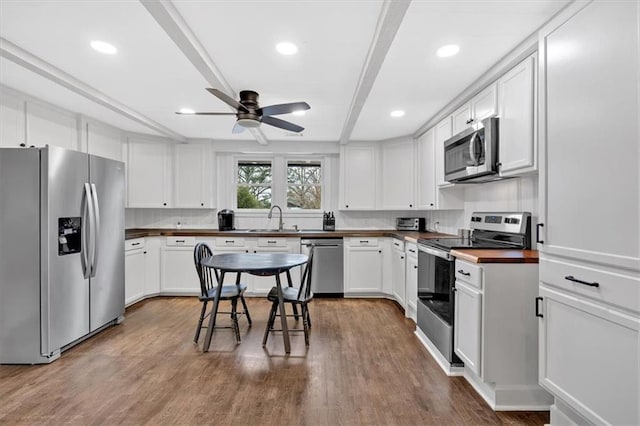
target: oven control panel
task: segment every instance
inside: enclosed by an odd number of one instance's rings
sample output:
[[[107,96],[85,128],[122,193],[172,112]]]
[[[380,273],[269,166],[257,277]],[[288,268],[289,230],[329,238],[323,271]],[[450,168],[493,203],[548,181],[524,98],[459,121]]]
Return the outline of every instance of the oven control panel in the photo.
[[[528,212],[475,212],[471,214],[470,224],[472,229],[486,230],[491,231],[516,233],[525,234],[530,224],[530,220],[531,214]]]

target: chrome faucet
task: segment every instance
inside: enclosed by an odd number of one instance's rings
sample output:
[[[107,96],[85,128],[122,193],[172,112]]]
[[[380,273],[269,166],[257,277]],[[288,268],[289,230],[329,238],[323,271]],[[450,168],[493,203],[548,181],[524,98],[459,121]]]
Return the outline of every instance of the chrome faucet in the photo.
[[[273,205],[270,210],[268,214],[268,219],[271,219],[273,210],[276,208],[279,210],[279,224],[278,231],[282,231],[283,229],[282,211],[281,207],[277,205]]]

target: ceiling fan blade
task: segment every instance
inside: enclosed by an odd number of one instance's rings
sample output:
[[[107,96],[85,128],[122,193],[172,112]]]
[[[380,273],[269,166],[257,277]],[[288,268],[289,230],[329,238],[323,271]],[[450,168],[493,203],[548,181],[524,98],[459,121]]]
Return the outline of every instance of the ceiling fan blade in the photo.
[[[291,113],[296,111],[300,111],[309,110],[310,106],[305,102],[295,102],[291,103],[272,105],[261,108],[256,111],[260,114],[267,116],[284,114]]]
[[[250,111],[243,105],[233,98],[232,98],[223,92],[217,89],[211,88],[206,88],[206,90],[221,100],[234,108],[246,112]]]
[[[293,123],[273,117],[269,116],[264,116],[260,119],[263,123],[294,132],[303,132],[304,128]]]
[[[237,134],[242,133],[245,131],[245,127],[241,126],[240,125],[236,123],[233,128],[232,131],[233,134]]]
[[[176,112],[176,114],[181,115],[236,115],[236,113],[227,113],[209,112],[198,112],[188,113],[180,112]]]

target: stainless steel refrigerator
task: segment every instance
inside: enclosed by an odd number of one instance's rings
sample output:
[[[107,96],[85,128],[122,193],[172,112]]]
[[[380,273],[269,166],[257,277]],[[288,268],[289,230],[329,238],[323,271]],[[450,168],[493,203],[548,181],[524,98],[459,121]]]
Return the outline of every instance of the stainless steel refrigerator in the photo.
[[[124,163],[56,147],[40,148],[0,148],[0,363],[25,364],[48,363],[58,358],[63,350],[113,323],[120,321],[124,312]]]

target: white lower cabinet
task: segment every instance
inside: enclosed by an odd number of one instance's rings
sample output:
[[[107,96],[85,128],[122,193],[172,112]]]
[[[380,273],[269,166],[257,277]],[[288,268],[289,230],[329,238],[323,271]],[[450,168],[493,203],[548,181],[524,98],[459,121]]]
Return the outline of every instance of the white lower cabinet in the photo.
[[[145,284],[146,280],[145,267],[145,258],[146,252],[144,248],[145,238],[138,238],[133,240],[127,240],[125,243],[125,305],[129,305],[145,297]]]
[[[405,316],[412,319],[415,322],[417,322],[417,292],[418,268],[417,245],[414,243],[406,243],[405,248],[406,266],[405,275],[405,299],[406,303],[405,312]]]
[[[161,248],[161,293],[169,295],[196,295],[200,294],[200,288],[199,279],[196,272],[193,257],[193,252],[195,244],[195,237],[167,237],[165,243]]]
[[[355,295],[380,294],[382,290],[382,279],[383,251],[381,242],[378,238],[360,237],[344,238],[344,243],[345,295]]]
[[[455,318],[454,323],[456,328],[456,332],[454,338],[454,345],[456,353],[464,363],[465,367],[469,369],[480,376],[480,361],[482,312],[482,292],[475,288],[457,280],[455,287]]]
[[[639,387],[640,377],[639,359],[640,329],[640,316],[627,313],[596,302],[585,300],[582,297],[542,284],[539,291],[542,298],[540,325],[540,383],[577,411],[589,421],[598,424],[636,425],[640,423]]]
[[[553,398],[538,384],[538,331],[534,309],[538,288],[538,264],[475,264],[457,259],[455,263],[455,319],[454,340],[455,352],[465,363],[464,376],[494,410],[548,410]]]
[[[405,258],[404,241],[395,238],[392,239],[391,252],[391,265],[392,295],[396,301],[405,309]]]

